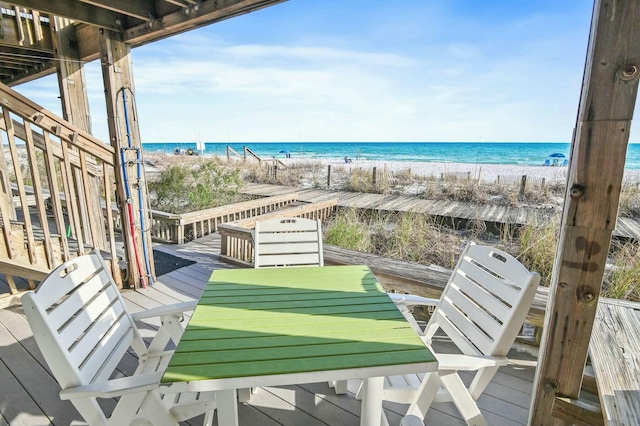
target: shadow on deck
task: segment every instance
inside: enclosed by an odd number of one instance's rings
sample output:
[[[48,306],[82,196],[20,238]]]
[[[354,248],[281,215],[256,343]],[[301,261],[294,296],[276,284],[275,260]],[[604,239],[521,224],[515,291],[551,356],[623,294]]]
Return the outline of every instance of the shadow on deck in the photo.
[[[0,311],[0,425],[56,425],[83,424],[82,419],[70,403],[59,399],[59,387],[50,373],[36,345],[21,307],[15,306]],[[325,383],[259,388],[249,403],[239,404],[240,424],[261,426],[280,425],[294,426],[339,425],[359,425],[360,402],[353,396],[358,384],[349,382],[349,394],[337,396]],[[214,234],[183,245],[156,245],[154,249],[196,262],[159,277],[154,286],[147,289],[122,291],[129,308],[133,312],[199,297],[213,270],[238,267],[224,262],[220,258],[220,236]],[[526,352],[514,348],[509,355],[513,362],[501,369],[478,402],[489,423],[493,425],[524,425],[527,421],[536,359]],[[453,404],[436,404],[429,412],[424,424],[437,425],[463,425]],[[385,402],[385,410],[391,425],[398,425],[408,406]],[[449,342],[437,341],[433,346],[444,348]],[[197,418],[185,424],[202,424],[202,418]],[[125,373],[132,365],[120,365],[119,369]],[[471,380],[471,376],[465,376],[464,380]]]

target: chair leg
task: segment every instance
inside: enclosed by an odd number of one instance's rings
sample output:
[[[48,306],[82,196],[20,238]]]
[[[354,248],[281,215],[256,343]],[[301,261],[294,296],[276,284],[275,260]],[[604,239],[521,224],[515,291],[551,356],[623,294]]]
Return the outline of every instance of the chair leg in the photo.
[[[403,420],[403,425],[408,425],[415,424],[415,418],[424,420],[424,419],[431,404],[440,387],[441,382],[437,372],[433,372],[425,375],[414,399],[411,403],[407,412]]]
[[[335,393],[339,395],[348,393],[347,392],[347,380],[340,380],[336,381],[331,381],[328,383],[329,387],[334,388]]]
[[[203,426],[213,426],[213,425],[215,410],[213,410],[206,413],[205,412]]]
[[[449,372],[439,372],[441,382],[452,397],[454,403],[466,422],[470,426],[488,426],[474,399],[470,395],[465,385],[455,371]]]
[[[250,401],[251,397],[251,395],[253,392],[251,388],[244,388],[242,389],[238,389],[237,392],[238,398],[238,402],[242,403]]]
[[[469,387],[469,393],[474,400],[477,400],[484,391],[488,385],[495,375],[499,368],[499,365],[494,367],[490,367],[484,368],[476,372],[475,376],[472,382]]]

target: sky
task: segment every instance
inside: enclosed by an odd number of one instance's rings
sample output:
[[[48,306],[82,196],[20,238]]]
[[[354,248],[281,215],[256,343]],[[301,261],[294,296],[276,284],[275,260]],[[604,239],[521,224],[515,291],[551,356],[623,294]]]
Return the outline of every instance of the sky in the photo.
[[[400,2],[365,0],[293,0],[134,49],[132,53],[136,92],[135,100],[143,142],[401,141],[570,142],[576,120],[593,4],[591,0],[500,0],[479,2],[471,0],[404,0]],[[104,140],[109,140],[100,67],[96,61],[86,64],[93,134]],[[57,83],[53,75],[15,88],[36,102],[60,114]]]

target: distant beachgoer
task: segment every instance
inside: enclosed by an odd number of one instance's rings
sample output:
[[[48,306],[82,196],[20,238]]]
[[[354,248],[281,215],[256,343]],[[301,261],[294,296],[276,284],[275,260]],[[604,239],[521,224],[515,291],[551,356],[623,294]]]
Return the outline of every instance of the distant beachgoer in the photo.
[[[349,158],[347,157],[349,156],[345,156],[344,159],[345,163],[350,163],[353,161]]]

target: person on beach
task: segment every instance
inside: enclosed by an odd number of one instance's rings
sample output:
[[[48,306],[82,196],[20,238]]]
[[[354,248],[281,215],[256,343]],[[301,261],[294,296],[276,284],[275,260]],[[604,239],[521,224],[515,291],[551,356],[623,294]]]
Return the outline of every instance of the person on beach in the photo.
[[[353,161],[349,158],[347,157],[349,156],[345,156],[344,159],[345,163],[350,163]]]

